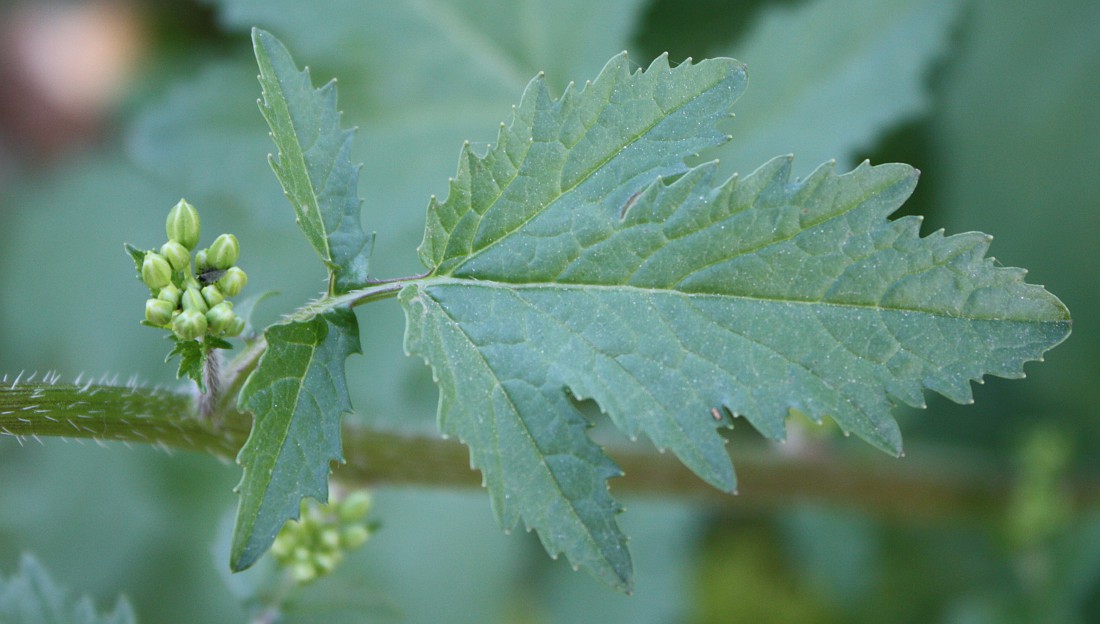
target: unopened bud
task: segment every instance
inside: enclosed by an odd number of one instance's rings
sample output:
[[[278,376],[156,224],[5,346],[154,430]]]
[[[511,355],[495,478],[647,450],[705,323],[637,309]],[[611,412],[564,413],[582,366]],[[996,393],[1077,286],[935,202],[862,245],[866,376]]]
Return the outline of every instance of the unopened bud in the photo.
[[[148,322],[154,325],[161,326],[167,326],[172,320],[172,314],[175,310],[175,304],[158,298],[152,298],[147,300],[145,308],[145,317]]]
[[[365,526],[361,524],[356,524],[344,528],[341,534],[341,541],[342,545],[345,549],[352,550],[357,548],[367,541],[370,535],[369,529]]]
[[[359,490],[351,493],[342,501],[338,504],[338,516],[341,521],[346,523],[355,522],[361,520],[368,514],[371,504],[371,500],[369,494],[365,491]]]
[[[207,326],[209,332],[214,335],[220,335],[231,325],[236,317],[231,303],[226,301],[213,306],[206,314]]]
[[[207,328],[207,322],[204,314],[192,309],[185,309],[180,314],[176,316],[172,324],[172,328],[175,335],[182,340],[192,340],[205,335]]]
[[[158,299],[171,303],[173,308],[178,307],[182,293],[179,288],[172,282],[160,289],[156,299]]]
[[[194,249],[197,245],[200,238],[200,222],[197,210],[182,198],[170,211],[166,223],[166,230],[169,240],[178,242],[188,250]]]
[[[341,537],[339,529],[335,526],[328,526],[319,530],[318,541],[328,550],[338,550],[341,542]]]
[[[217,284],[220,290],[228,297],[233,297],[239,294],[247,283],[247,276],[245,272],[238,267],[230,267],[222,277],[218,280]]]
[[[210,268],[211,268],[208,259],[208,251],[204,249],[197,252],[195,256],[195,271],[199,273],[203,272]]]
[[[207,255],[207,260],[212,268],[224,270],[231,268],[236,263],[239,256],[239,244],[235,236],[231,234],[222,234],[210,245]]]
[[[324,552],[316,553],[313,558],[314,568],[321,574],[327,574],[333,571],[342,559],[342,554],[339,550],[334,552]]]
[[[209,308],[198,288],[193,287],[188,287],[182,295],[181,306],[184,310],[191,310],[203,315]]]
[[[208,306],[212,308],[223,302],[225,298],[225,296],[217,286],[212,284],[204,287],[201,289],[201,293]]]
[[[162,256],[154,252],[145,253],[141,270],[142,280],[150,289],[156,291],[171,283],[172,269],[168,261]]]
[[[301,584],[307,583],[316,579],[319,575],[312,562],[307,561],[303,561],[294,564],[291,570],[291,574],[295,581]]]
[[[240,335],[243,331],[245,327],[245,320],[235,315],[233,321],[228,325],[224,331],[224,335],[228,337],[235,337]]]
[[[190,266],[190,252],[180,243],[171,239],[161,247],[160,252],[169,262],[175,271],[181,271]]]

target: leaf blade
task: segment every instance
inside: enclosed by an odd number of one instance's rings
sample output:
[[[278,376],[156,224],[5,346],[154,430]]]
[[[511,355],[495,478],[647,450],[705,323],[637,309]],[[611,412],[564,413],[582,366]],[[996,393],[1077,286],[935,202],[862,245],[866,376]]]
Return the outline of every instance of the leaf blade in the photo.
[[[313,89],[308,70],[299,72],[287,49],[271,33],[253,28],[253,43],[264,94],[260,109],[269,126],[279,154],[270,158],[270,163],[295,211],[299,225],[311,245],[335,277],[335,293],[342,293],[364,285],[368,279],[369,259],[373,241],[362,229],[360,222],[361,201],[357,194],[358,167],[352,164],[350,157],[354,131],[340,129],[340,114],[336,108],[335,82],[330,82],[318,89]]]
[[[609,495],[605,480],[622,473],[584,433],[588,422],[569,404],[564,395],[532,394],[520,378],[516,385],[501,379],[474,345],[474,337],[452,320],[439,304],[413,284],[398,295],[409,318],[406,346],[408,353],[420,353],[433,364],[442,397],[438,414],[441,432],[457,436],[471,448],[471,465],[482,470],[495,514],[502,527],[509,531],[523,515],[528,528],[536,529],[547,551],[554,556],[565,551],[574,566],[586,566],[607,583],[628,591],[631,586],[631,566],[625,539],[614,518],[621,509]],[[540,408],[551,408],[559,417],[549,423],[529,416]]]
[[[731,83],[687,117],[696,123],[673,123],[660,141],[639,141],[656,123],[634,132],[611,132],[604,151],[584,149],[576,168],[562,139],[581,117],[598,118],[638,93],[636,82],[621,89],[628,97],[606,97],[621,84],[652,72],[672,84],[678,77],[657,61],[645,73],[625,74],[615,58],[596,82],[554,101],[536,79],[494,148],[479,156],[465,147],[446,202],[431,201],[421,257],[434,274],[400,293],[407,320],[406,351],[424,356],[441,385],[440,428],[466,440],[505,527],[520,516],[536,529],[552,555],[561,550],[605,580],[613,577],[606,552],[617,543],[617,526],[604,542],[556,540],[567,523],[544,512],[545,499],[563,499],[566,488],[515,486],[505,475],[530,472],[495,433],[506,420],[577,420],[566,395],[593,400],[631,437],[644,432],[659,448],[669,448],[699,476],[723,490],[735,490],[735,474],[715,429],[730,426],[730,415],[745,417],[768,438],[783,439],[787,413],[797,409],[818,420],[827,415],[877,447],[900,455],[902,437],[889,411],[897,401],[922,406],[924,387],[959,401],[970,400],[969,382],[988,374],[1020,376],[1024,365],[1069,335],[1068,311],[1041,287],[1024,284],[1022,271],[997,267],[983,257],[990,239],[982,234],[919,237],[919,219],[886,220],[912,193],[918,173],[906,165],[863,166],[839,176],[828,163],[803,180],[791,181],[791,158],[775,159],[748,177],[715,184],[716,162],[688,169],[682,160],[706,142],[721,142],[712,130],[740,91]],[[613,518],[618,507],[598,504],[604,491],[588,486],[595,516],[581,522],[589,528]],[[507,395],[511,413],[486,430],[478,415],[492,412],[494,394]],[[579,489],[612,475],[592,462],[571,477]],[[588,456],[591,442],[574,425],[572,453]],[[744,70],[731,60],[705,90]],[[566,148],[549,157],[529,146],[555,141]],[[634,144],[641,153],[621,157]]]
[[[327,481],[331,461],[343,461],[340,439],[341,414],[352,411],[344,374],[344,361],[349,355],[360,352],[358,328],[354,313],[350,309],[337,308],[309,319],[271,326],[265,332],[267,349],[240,393],[239,407],[254,414],[253,428],[237,459],[244,469],[238,489],[240,497],[231,553],[231,567],[239,571],[250,566],[265,552],[286,520],[298,517],[300,501],[307,495],[325,503],[328,494]]]
[[[683,157],[724,142],[729,137],[717,131],[716,122],[729,116],[729,109],[743,91],[746,83],[744,66],[731,59],[716,59],[670,67],[665,56],[658,57],[645,71],[631,72],[625,52],[611,59],[596,79],[581,89],[568,88],[562,97],[554,101],[540,76],[529,84],[509,126],[502,126],[496,146],[481,158],[465,147],[460,158],[459,174],[452,182],[446,202],[431,202],[420,255],[425,265],[440,274],[465,273],[492,279],[471,261],[479,256],[510,257],[524,253],[506,244],[511,234],[537,218],[543,223],[557,219],[560,212],[571,209],[578,218],[586,217],[576,204],[583,204],[590,210],[618,210],[655,177],[682,174],[687,168]],[[473,178],[486,182],[475,189],[470,186]]]

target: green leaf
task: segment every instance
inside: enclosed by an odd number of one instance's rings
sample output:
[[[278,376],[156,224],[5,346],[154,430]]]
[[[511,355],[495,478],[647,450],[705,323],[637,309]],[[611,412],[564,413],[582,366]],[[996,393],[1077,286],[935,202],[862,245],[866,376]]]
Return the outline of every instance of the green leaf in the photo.
[[[372,241],[363,231],[360,222],[360,200],[357,194],[358,167],[351,163],[350,154],[354,131],[340,129],[340,114],[336,108],[335,81],[315,90],[312,86],[308,70],[299,72],[285,46],[269,33],[254,28],[252,36],[263,92],[261,111],[271,130],[279,155],[270,159],[271,165],[294,208],[298,222],[307,239],[335,277],[334,292],[341,293],[366,285]]]
[[[145,255],[149,252],[137,248],[128,243],[124,243],[124,249],[126,252],[132,259],[134,261],[138,279],[141,279],[141,270],[144,260]]]
[[[195,382],[201,392],[206,392],[204,365],[207,357],[214,349],[232,349],[232,344],[223,339],[210,336],[205,337],[202,342],[195,340],[181,340],[169,332],[165,337],[173,342],[173,347],[166,357],[164,362],[169,362],[175,357],[179,357],[180,361],[177,372],[177,379],[189,378]]]
[[[136,621],[129,603],[120,597],[113,612],[102,615],[98,614],[90,598],[86,596],[74,600],[68,596],[66,591],[57,585],[32,555],[24,554],[20,561],[19,568],[15,574],[6,579],[0,577],[0,621],[24,624],[131,624]]]
[[[683,172],[682,159],[722,137],[712,131],[740,91],[744,69],[727,58],[669,69],[662,57],[644,73],[630,74],[620,56],[590,85],[553,101],[539,79],[532,83],[497,146],[481,157],[464,148],[448,201],[431,203],[421,257],[435,275],[407,286],[399,295],[407,316],[406,349],[428,360],[441,387],[440,428],[469,444],[473,463],[484,475],[499,519],[507,527],[523,516],[552,554],[561,551],[619,587],[629,587],[629,564],[604,481],[616,471],[584,434],[585,422],[568,398],[593,399],[629,437],[645,434],[711,484],[731,492],[737,484],[722,438],[715,430],[741,415],[770,439],[783,439],[788,411],[797,410],[820,422],[825,415],[884,451],[901,453],[901,438],[890,411],[896,401],[922,407],[924,387],[961,402],[970,400],[970,382],[988,374],[1020,378],[1023,366],[1069,335],[1069,312],[1052,294],[1023,282],[1023,270],[997,267],[984,257],[990,238],[980,233],[919,238],[919,218],[886,219],[913,192],[918,172],[905,165],[862,166],[842,176],[825,164],[803,181],[791,181],[791,158],[776,158],[746,178],[717,183],[715,162]],[[680,175],[669,184],[661,176]]]
[[[180,340],[174,334],[168,333],[167,338],[173,341],[173,347],[165,359],[165,363],[178,356],[180,360],[177,375],[177,379],[189,378],[195,382],[201,392],[205,392],[205,386],[203,366],[206,354],[201,343],[195,340]]]
[[[361,352],[355,314],[348,308],[337,308],[305,320],[273,325],[266,330],[267,349],[239,395],[239,407],[254,414],[253,429],[237,457],[245,472],[238,487],[240,495],[231,555],[231,565],[234,570],[246,569],[265,552],[286,520],[298,517],[301,500],[308,496],[323,502],[327,501],[327,481],[331,461],[341,461],[340,417],[352,409],[345,382],[344,361],[350,354]]]
[[[744,87],[744,67],[729,59],[670,68],[665,57],[658,58],[646,72],[632,72],[625,54],[610,60],[596,81],[579,90],[569,89],[560,101],[552,100],[541,77],[530,83],[510,128],[502,128],[498,147],[481,159],[466,146],[447,203],[432,202],[420,258],[438,274],[460,270],[483,278],[476,258],[508,258],[501,267],[506,278],[522,280],[534,249],[495,248],[496,243],[509,241],[512,233],[556,223],[576,231],[562,233],[561,242],[596,222],[584,211],[600,201],[618,208],[658,175],[674,175],[684,171],[683,156],[726,139],[714,128]],[[513,526],[521,513],[552,554],[564,551],[575,566],[584,566],[609,583],[627,590],[631,584],[631,567],[623,536],[613,518],[620,508],[609,497],[605,480],[619,471],[584,434],[586,423],[559,387],[547,394],[534,387],[509,388],[509,376],[524,385],[526,364],[502,371],[483,357],[468,330],[459,326],[430,291],[411,286],[401,294],[408,318],[407,350],[424,355],[433,363],[441,389],[440,426],[443,432],[457,434],[470,445],[473,463],[483,471],[498,518],[505,527]],[[494,332],[513,331],[523,341],[519,318],[495,317],[506,322]],[[556,417],[531,419],[548,411]],[[545,243],[556,246],[551,232]]]
[[[544,223],[565,222],[578,207],[613,203],[619,210],[656,177],[679,174],[687,169],[683,158],[728,139],[715,129],[716,121],[729,117],[729,107],[745,88],[745,67],[729,58],[670,68],[666,56],[661,56],[644,72],[631,73],[625,52],[609,61],[596,81],[581,89],[569,88],[558,103],[552,99],[541,75],[530,83],[510,127],[501,127],[497,146],[482,159],[467,145],[461,153],[458,177],[452,180],[446,203],[431,202],[424,239],[419,250],[422,262],[439,274],[449,274],[459,262],[477,274],[475,258],[517,253],[505,263],[509,271],[520,271],[531,256],[571,246],[570,235],[541,243],[549,248],[503,249],[497,243],[517,239],[508,235],[526,227],[537,229]],[[578,214],[576,219],[588,219],[590,215]]]

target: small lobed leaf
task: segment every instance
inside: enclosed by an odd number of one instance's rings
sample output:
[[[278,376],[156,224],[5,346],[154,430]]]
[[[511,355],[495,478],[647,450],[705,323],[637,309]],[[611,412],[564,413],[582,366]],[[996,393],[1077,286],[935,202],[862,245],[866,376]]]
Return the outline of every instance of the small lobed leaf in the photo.
[[[469,444],[472,463],[482,471],[499,519],[508,528],[520,518],[538,531],[545,546],[620,588],[630,588],[630,562],[614,518],[620,509],[608,495],[605,480],[618,472],[584,434],[585,422],[568,398],[591,399],[630,437],[644,433],[715,487],[732,492],[737,484],[719,429],[741,415],[770,439],[783,439],[787,414],[794,409],[820,422],[826,415],[879,448],[900,455],[902,439],[890,411],[896,402],[922,407],[925,387],[960,402],[971,401],[970,382],[987,374],[1020,378],[1023,365],[1062,341],[1070,331],[1069,313],[1055,296],[1023,281],[1023,270],[1000,267],[984,256],[991,238],[981,233],[919,236],[919,218],[887,219],[912,193],[918,173],[907,165],[862,165],[841,176],[828,163],[803,180],[791,180],[791,158],[776,158],[745,178],[716,181],[716,162],[688,169],[682,159],[723,138],[713,131],[744,83],[744,68],[730,59],[671,68],[660,58],[645,72],[631,74],[618,56],[593,84],[552,99],[539,79],[533,82],[497,145],[483,156],[464,148],[448,200],[431,202],[421,257],[434,275],[406,286],[399,297],[407,316],[406,350],[428,360],[440,386],[439,427]]]
[[[352,409],[345,381],[344,362],[349,355],[360,352],[358,325],[353,311],[347,308],[335,308],[305,320],[292,321],[271,326],[265,332],[267,349],[241,391],[238,406],[254,415],[252,430],[237,459],[244,469],[238,489],[240,496],[231,551],[231,567],[235,570],[247,569],[267,550],[285,521],[298,518],[301,500],[307,495],[325,503],[328,492],[327,482],[331,461],[342,461],[340,434],[340,416]]]
[[[65,590],[58,586],[33,556],[26,554],[21,558],[17,572],[8,578],[0,577],[0,621],[28,624],[133,624],[136,620],[129,603],[121,597],[112,612],[103,614],[97,612],[90,598],[86,596],[76,599],[71,598]]]
[[[166,362],[178,356],[180,360],[177,372],[177,379],[189,378],[195,382],[201,392],[206,392],[203,366],[206,354],[202,344],[195,340],[181,340],[173,334],[168,334],[167,338],[173,341],[173,348],[166,357]]]
[[[310,244],[320,256],[334,277],[333,293],[343,293],[366,284],[373,238],[364,233],[360,221],[361,201],[357,194],[358,166],[351,164],[350,155],[354,131],[341,129],[334,81],[316,90],[312,86],[308,70],[299,71],[286,48],[271,34],[255,28],[252,35],[263,91],[260,109],[271,130],[271,135],[278,149],[278,157],[271,157],[271,165],[295,211],[298,223]]]
[[[128,243],[124,243],[124,249],[126,252],[132,259],[135,263],[135,268],[140,279],[141,268],[144,261],[144,257],[148,252],[137,248]]]

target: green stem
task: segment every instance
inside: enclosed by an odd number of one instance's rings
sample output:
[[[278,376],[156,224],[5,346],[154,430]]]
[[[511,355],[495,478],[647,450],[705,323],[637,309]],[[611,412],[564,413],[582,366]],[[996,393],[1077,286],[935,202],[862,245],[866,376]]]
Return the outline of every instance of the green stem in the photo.
[[[905,460],[873,455],[855,457],[828,451],[787,454],[763,444],[730,444],[731,454],[738,471],[741,496],[728,496],[708,486],[670,455],[624,447],[607,449],[627,475],[611,482],[616,492],[647,496],[696,500],[744,512],[766,511],[801,500],[852,506],[903,519],[979,516],[1002,513],[1010,499],[1012,484],[1007,467],[972,455],[948,457],[931,449],[910,449]],[[24,439],[51,436],[137,443],[194,451],[232,460],[248,436],[250,417],[228,409],[215,420],[199,418],[194,396],[167,390],[101,383],[67,384],[52,378],[25,383],[4,378],[0,384],[0,433]],[[477,488],[481,477],[469,468],[468,450],[456,441],[344,426],[343,445],[347,463],[337,468],[334,477],[351,485],[391,484],[442,487]],[[1074,483],[1073,493],[1079,503],[1100,503],[1100,486],[1095,479]]]
[[[283,322],[305,321],[316,315],[340,306],[348,306],[353,307],[394,297],[407,283],[424,278],[427,274],[408,277],[377,281],[367,287],[334,297],[326,297],[307,304],[284,317]],[[211,414],[214,419],[236,412],[235,401],[248,377],[258,364],[260,358],[267,348],[266,337],[261,334],[253,339],[247,341],[243,350],[231,361],[227,364],[221,378],[220,396],[216,401]]]
[[[120,386],[109,383],[63,383],[49,375],[44,381],[21,382],[4,379],[0,388],[0,433],[23,439],[47,436],[141,443],[195,451],[222,457],[233,457],[247,436],[250,422],[244,415],[221,419],[216,426],[212,419],[200,418],[196,396],[155,388],[147,388],[134,385]]]

